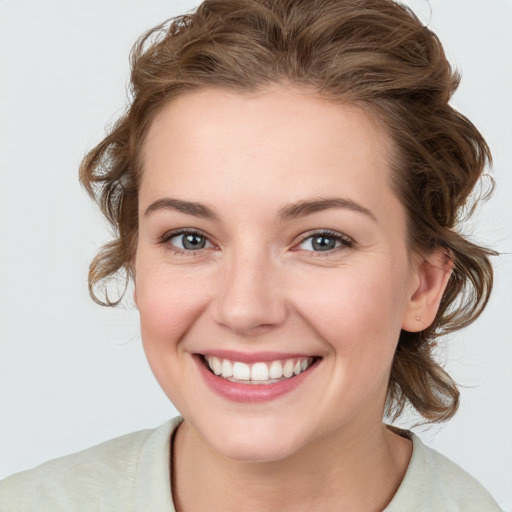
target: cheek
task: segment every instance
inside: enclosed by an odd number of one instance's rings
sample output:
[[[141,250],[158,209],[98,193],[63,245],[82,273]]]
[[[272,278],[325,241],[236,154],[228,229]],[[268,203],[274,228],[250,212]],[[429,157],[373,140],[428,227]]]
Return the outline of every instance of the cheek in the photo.
[[[401,327],[404,304],[403,277],[380,265],[360,267],[347,267],[303,276],[295,286],[296,308],[321,337],[329,342],[334,350],[343,356],[350,354],[361,357],[367,357],[388,355],[394,352]]]
[[[196,275],[187,275],[188,270],[151,265],[136,269],[136,283],[137,305],[140,317],[142,339],[146,349],[168,348],[173,345],[177,345],[181,339],[200,314],[208,300],[208,295],[205,288],[205,281]]]
[[[295,308],[327,346],[331,357],[326,358],[326,371],[329,376],[329,381],[319,405],[329,408],[332,403],[343,403],[344,407],[337,412],[346,418],[360,410],[379,411],[385,398],[392,362],[400,332],[404,299],[401,277],[395,273],[383,271],[383,265],[364,269],[346,268],[316,276],[311,280],[304,278],[295,292]]]

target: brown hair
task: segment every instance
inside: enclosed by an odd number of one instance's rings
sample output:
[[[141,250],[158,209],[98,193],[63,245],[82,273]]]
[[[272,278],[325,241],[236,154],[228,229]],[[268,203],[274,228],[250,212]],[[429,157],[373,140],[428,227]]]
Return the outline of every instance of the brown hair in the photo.
[[[457,410],[459,394],[455,383],[435,360],[433,354],[438,336],[465,327],[477,318],[487,303],[492,286],[492,269],[489,258],[494,252],[471,242],[457,231],[462,215],[468,212],[467,201],[491,156],[484,139],[472,123],[447,103],[459,84],[459,75],[451,69],[438,38],[416,18],[409,9],[391,0],[206,0],[193,13],[177,17],[147,32],[136,42],[131,55],[131,102],[126,114],[119,119],[102,142],[87,154],[81,165],[80,176],[83,185],[98,203],[114,229],[115,239],[103,247],[91,264],[89,278],[90,293],[95,301],[108,305],[118,304],[105,294],[105,302],[96,297],[95,287],[123,271],[127,279],[134,273],[131,267],[137,240],[138,179],[141,171],[141,147],[151,121],[164,105],[181,94],[207,87],[221,87],[241,92],[256,91],[270,84],[282,82],[313,89],[330,100],[357,103],[384,123],[396,146],[392,159],[393,185],[408,214],[409,247],[413,253],[426,254],[435,247],[444,247],[455,264],[435,321],[420,333],[401,332],[390,376],[387,412],[396,419],[409,402],[427,422],[448,420]]]

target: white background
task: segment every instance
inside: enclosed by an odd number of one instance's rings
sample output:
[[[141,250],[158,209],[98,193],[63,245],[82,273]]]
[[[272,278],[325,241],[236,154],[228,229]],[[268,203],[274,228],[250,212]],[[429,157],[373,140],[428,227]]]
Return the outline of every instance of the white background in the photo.
[[[78,184],[77,168],[83,153],[101,139],[105,125],[114,120],[125,104],[129,48],[139,34],[167,18],[192,8],[196,1],[154,0],[144,2],[132,0],[0,0],[0,209],[0,477],[133,430],[157,426],[176,413],[152,377],[141,348],[137,312],[131,307],[113,310],[96,306],[88,297],[86,281],[88,263],[108,235],[106,226]],[[506,511],[512,511],[512,52],[512,1],[508,0],[431,0],[431,8],[422,0],[409,2],[441,37],[451,61],[463,71],[463,81],[453,103],[480,128],[494,152],[497,187],[495,195],[479,212],[474,232],[476,240],[491,245],[505,254],[496,259],[496,290],[487,311],[476,324],[447,341],[447,366],[459,383],[463,384],[461,411],[447,426],[420,431],[422,438],[470,471],[489,489]]]

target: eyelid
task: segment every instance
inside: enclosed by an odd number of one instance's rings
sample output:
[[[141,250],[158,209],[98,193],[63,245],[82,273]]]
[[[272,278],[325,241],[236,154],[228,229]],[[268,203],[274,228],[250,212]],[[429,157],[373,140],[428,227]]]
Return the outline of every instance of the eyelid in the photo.
[[[205,233],[200,230],[193,228],[179,228],[167,231],[159,238],[159,242],[165,243],[173,237],[185,234],[193,234],[205,237],[209,240],[209,236]]]
[[[303,251],[314,254],[314,256],[327,256],[341,250],[345,250],[353,247],[357,244],[352,238],[343,233],[328,229],[318,229],[309,231],[300,235],[298,240],[291,248],[292,251]],[[205,238],[211,246],[195,250],[184,250],[171,244],[173,252],[181,254],[193,255],[206,249],[219,249],[218,244],[215,243],[210,236],[203,231],[195,228],[178,228],[166,232],[158,239],[158,245],[166,245],[172,238],[186,234],[194,234]],[[324,251],[317,251],[302,249],[299,246],[305,241],[316,236],[324,236],[327,238],[333,238],[341,243],[341,245],[332,249]]]
[[[354,247],[357,243],[350,237],[340,232],[327,229],[320,229],[306,232],[300,236],[298,242],[293,246],[292,250],[297,251],[302,250],[306,252],[314,254],[316,256],[327,256],[341,250],[345,250]],[[302,249],[299,246],[305,241],[311,238],[320,236],[324,236],[327,238],[332,238],[342,243],[341,245],[330,250],[322,251],[317,251]]]
[[[180,254],[193,255],[205,250],[214,248],[218,248],[215,243],[208,234],[198,229],[194,228],[178,228],[166,232],[160,237],[158,241],[158,245],[164,245],[168,244],[172,249],[175,253]],[[185,250],[173,245],[169,243],[171,239],[185,234],[189,234],[196,235],[200,236],[206,239],[210,246],[194,250]]]

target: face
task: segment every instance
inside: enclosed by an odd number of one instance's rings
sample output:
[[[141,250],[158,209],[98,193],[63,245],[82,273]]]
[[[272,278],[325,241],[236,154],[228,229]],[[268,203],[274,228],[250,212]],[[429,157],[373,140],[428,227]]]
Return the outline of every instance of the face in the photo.
[[[140,313],[142,340],[151,367],[159,383],[192,428],[214,449],[237,460],[273,460],[284,458],[329,437],[346,435],[381,423],[391,363],[401,329],[411,312],[410,302],[419,280],[409,261],[405,236],[406,224],[405,211],[392,190],[388,162],[390,143],[362,111],[351,105],[336,105],[307,92],[275,86],[255,95],[242,95],[222,90],[205,90],[185,95],[172,102],[154,119],[143,149],[144,166],[139,195],[139,234],[135,265],[136,301]]]

